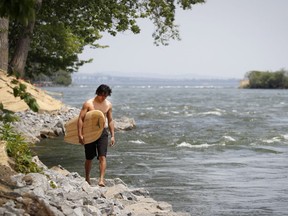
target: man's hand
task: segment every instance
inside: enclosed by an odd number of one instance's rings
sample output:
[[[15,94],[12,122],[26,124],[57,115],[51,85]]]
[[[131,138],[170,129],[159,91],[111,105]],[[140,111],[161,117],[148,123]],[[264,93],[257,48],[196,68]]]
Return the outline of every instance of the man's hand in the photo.
[[[82,136],[78,136],[79,139],[79,143],[82,145],[84,145],[84,137]]]
[[[113,147],[115,143],[115,139],[116,138],[112,137],[111,138],[110,146]]]

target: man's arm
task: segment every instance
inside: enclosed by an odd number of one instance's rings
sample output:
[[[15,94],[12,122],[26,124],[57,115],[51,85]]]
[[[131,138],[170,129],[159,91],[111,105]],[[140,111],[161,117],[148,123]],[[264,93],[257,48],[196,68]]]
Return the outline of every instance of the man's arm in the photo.
[[[108,125],[111,136],[111,141],[110,146],[113,146],[115,143],[114,128],[114,124],[112,114],[112,104],[111,106],[107,113]]]
[[[85,116],[88,111],[88,106],[86,102],[83,105],[81,110],[79,114],[77,126],[78,130],[78,134],[79,142],[80,144],[84,145],[83,129],[83,124]]]

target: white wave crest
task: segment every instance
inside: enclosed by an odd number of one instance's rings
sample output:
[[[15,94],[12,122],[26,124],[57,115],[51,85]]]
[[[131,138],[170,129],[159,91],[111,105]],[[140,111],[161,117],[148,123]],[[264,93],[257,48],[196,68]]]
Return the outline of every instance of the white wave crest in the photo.
[[[279,137],[274,137],[271,139],[267,139],[263,140],[263,142],[268,143],[282,142],[281,141]]]
[[[179,114],[181,112],[177,111],[172,111],[173,114]]]
[[[81,85],[78,87],[83,88],[87,88],[89,86],[87,85]]]
[[[195,115],[191,113],[185,113],[185,116],[190,117]]]
[[[236,141],[233,137],[229,136],[223,136],[223,138],[229,141],[231,141],[235,142]]]
[[[178,145],[177,146],[177,147],[181,147],[196,148],[206,148],[217,145],[215,144],[206,144],[208,143],[197,145],[193,145],[189,143],[185,142],[183,142]]]
[[[222,116],[222,113],[218,111],[211,111],[207,112],[199,113],[202,115],[211,115]]]
[[[163,112],[163,111],[159,113],[162,115],[168,115],[170,113],[168,112]]]
[[[137,144],[145,144],[145,142],[141,140],[131,140],[128,142],[132,143]]]

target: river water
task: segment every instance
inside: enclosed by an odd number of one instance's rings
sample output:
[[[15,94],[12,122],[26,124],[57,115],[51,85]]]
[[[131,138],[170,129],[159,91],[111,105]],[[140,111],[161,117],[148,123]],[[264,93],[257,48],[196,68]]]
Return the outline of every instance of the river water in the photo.
[[[131,131],[121,132],[116,132],[116,146],[108,149],[106,178],[121,178],[131,187],[142,187],[148,190],[154,199],[171,203],[174,210],[188,212],[192,215],[288,215],[288,97],[287,90],[258,90],[238,89],[236,84],[184,82],[164,82],[116,83],[106,81],[112,88],[112,96],[108,98],[113,104],[113,114],[114,118],[126,116],[135,120],[137,127]],[[69,144],[63,142],[63,137],[51,140],[44,140],[35,147],[35,151],[46,165],[51,166],[60,164],[71,172],[77,172],[84,177],[84,154],[83,147]],[[93,97],[98,83],[94,85],[75,85],[68,87],[51,87],[46,90],[63,94],[57,98],[69,105],[80,108],[84,100]],[[98,164],[95,159],[91,177],[98,177]]]

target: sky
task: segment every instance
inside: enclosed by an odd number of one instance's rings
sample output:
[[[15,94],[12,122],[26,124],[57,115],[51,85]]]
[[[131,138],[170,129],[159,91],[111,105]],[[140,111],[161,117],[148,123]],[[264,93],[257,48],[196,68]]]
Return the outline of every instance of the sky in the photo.
[[[243,79],[246,73],[253,70],[266,71],[276,71],[282,69],[288,69],[288,12],[288,0],[208,0],[203,4],[198,4],[188,11],[176,10],[176,23],[179,27],[181,40],[171,40],[169,46],[154,46],[152,35],[154,28],[153,24],[149,20],[140,22],[141,33],[136,35],[130,32],[120,33],[115,37],[105,34],[99,43],[103,45],[110,45],[105,49],[91,49],[87,47],[78,58],[83,59],[94,58],[93,63],[87,64],[80,68],[79,73],[88,73],[109,75],[162,78],[183,79]]]

